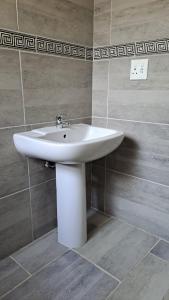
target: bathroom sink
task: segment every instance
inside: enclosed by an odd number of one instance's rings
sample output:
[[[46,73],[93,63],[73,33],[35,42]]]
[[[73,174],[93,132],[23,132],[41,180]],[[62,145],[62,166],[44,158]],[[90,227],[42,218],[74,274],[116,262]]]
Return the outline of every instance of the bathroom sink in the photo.
[[[25,132],[14,134],[14,142],[16,147],[19,152],[27,156],[55,162],[56,170],[57,209],[58,241],[62,244],[71,248],[76,248],[81,246],[86,242],[87,238],[86,207],[86,187],[85,162],[91,161],[107,155],[118,147],[122,141],[124,136],[122,132],[119,131],[96,127],[84,124],[80,124],[76,125],[72,125],[67,128],[60,128],[60,126],[46,127]]]
[[[76,125],[72,125],[68,128],[47,127],[21,133],[14,134],[14,142],[16,147],[19,152],[28,156],[50,161],[57,162],[67,163],[68,164],[86,162],[90,161],[95,160],[108,154],[119,146],[123,139],[123,133],[115,130],[100,128],[84,124],[80,124]]]

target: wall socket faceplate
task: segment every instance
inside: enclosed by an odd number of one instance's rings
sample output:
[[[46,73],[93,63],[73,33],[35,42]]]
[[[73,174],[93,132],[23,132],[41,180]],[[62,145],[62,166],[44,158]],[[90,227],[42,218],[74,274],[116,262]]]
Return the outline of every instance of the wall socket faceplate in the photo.
[[[136,59],[138,60],[134,59],[136,60],[131,60],[130,78],[130,80],[145,80],[147,79],[148,65],[148,59]]]

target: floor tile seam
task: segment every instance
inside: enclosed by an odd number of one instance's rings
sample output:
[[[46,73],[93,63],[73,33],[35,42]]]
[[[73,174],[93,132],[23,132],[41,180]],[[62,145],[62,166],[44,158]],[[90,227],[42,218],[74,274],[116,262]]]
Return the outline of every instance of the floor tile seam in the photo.
[[[9,257],[22,269],[28,274],[26,275],[32,276],[32,275],[20,262],[11,255]]]
[[[101,267],[96,263],[90,259],[88,259],[85,255],[81,254],[78,250],[74,249],[71,250],[87,261],[93,265],[98,269],[103,272],[107,275],[115,280],[119,283],[121,283],[120,279],[119,279],[107,271]]]

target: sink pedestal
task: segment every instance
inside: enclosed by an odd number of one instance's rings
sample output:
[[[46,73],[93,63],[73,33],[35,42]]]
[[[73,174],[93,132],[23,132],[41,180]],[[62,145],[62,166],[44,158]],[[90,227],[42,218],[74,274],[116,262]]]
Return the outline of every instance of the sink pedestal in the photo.
[[[79,164],[68,164],[70,165],[56,163],[56,177],[57,199],[57,210],[58,232],[58,241],[62,244],[68,247],[73,248],[77,248],[81,246],[86,242],[87,238],[87,230],[86,207],[86,188],[85,167],[85,163]]]

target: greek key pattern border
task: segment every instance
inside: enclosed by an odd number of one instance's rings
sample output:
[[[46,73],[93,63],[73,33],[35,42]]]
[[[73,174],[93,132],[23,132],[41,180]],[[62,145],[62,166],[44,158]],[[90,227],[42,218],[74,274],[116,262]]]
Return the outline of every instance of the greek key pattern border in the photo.
[[[69,57],[83,59],[91,60],[89,53],[87,52],[87,48],[83,46],[70,43],[69,42],[59,41],[38,36],[34,36],[29,34],[22,33],[4,29],[0,29],[0,47],[8,48],[13,49],[29,51],[37,53],[44,53],[49,54]],[[86,58],[86,53],[88,53],[87,57]]]
[[[169,53],[169,38],[165,38],[163,39],[152,40],[146,41],[142,41],[131,43],[116,45],[101,47],[94,48],[94,60],[107,59],[123,57],[139,56],[144,55],[160,54],[165,53]]]
[[[36,53],[43,53],[55,55],[89,60],[89,61],[96,60],[136,56],[156,54],[169,53],[169,38],[157,39],[158,40],[141,41],[130,43],[108,46],[93,48],[75,44],[63,41],[58,41],[53,39],[49,39],[44,37],[36,36],[30,34],[19,32],[4,29],[0,29],[0,47],[16,49],[35,52]]]

